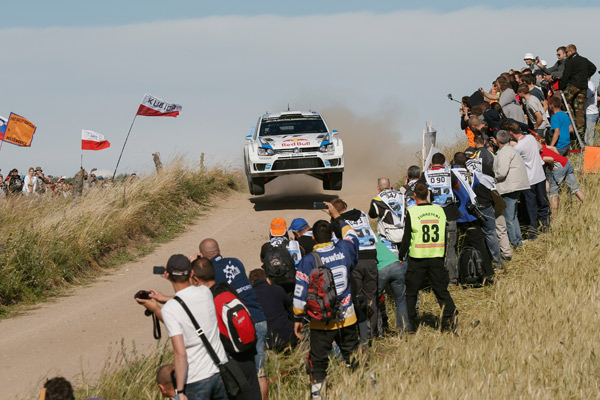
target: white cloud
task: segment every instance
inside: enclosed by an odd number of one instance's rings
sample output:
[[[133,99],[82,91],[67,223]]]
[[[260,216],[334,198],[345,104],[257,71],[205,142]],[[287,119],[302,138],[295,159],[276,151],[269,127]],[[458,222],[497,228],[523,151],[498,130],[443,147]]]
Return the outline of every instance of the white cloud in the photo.
[[[184,105],[180,118],[138,118],[127,146],[120,171],[144,170],[152,165],[151,152],[160,151],[163,156],[185,151],[195,158],[202,152],[237,161],[249,128],[265,110],[274,111],[288,107],[320,109],[343,104],[358,115],[373,116],[396,109],[395,127],[404,142],[418,140],[426,121],[433,120],[441,135],[450,138],[459,130],[456,106],[445,98],[450,91],[457,99],[481,86],[487,87],[500,72],[521,65],[524,52],[533,52],[552,63],[556,46],[572,42],[578,44],[581,54],[599,63],[594,30],[599,9],[518,9],[496,10],[477,8],[442,14],[419,10],[384,14],[358,13],[290,18],[270,15],[253,17],[220,17],[96,28],[0,29],[3,52],[1,67],[3,84],[0,99],[0,116],[13,111],[31,119],[39,127],[31,150],[5,145],[0,154],[0,165],[5,171],[41,164],[48,173],[73,175],[79,165],[80,128],[91,129],[105,134],[113,146],[107,151],[84,153],[86,167],[113,168],[132,119],[144,92]],[[569,21],[577,21],[578,30],[559,28]]]

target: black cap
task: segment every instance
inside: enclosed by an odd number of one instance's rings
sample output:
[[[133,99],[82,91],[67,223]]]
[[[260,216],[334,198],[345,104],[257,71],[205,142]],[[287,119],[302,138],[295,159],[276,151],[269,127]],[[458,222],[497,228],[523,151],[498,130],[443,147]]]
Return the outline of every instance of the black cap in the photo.
[[[189,274],[191,270],[191,264],[189,258],[181,254],[175,254],[177,255],[172,255],[169,259],[167,263],[166,269],[169,275],[184,276]]]

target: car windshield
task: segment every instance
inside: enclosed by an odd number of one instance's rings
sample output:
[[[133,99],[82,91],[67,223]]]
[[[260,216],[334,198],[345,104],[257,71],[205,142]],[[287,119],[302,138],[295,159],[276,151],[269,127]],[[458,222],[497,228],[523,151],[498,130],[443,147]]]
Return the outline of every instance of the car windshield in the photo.
[[[295,134],[314,133],[327,133],[327,129],[323,121],[320,117],[310,117],[306,118],[295,118],[283,119],[263,120],[261,124],[259,135],[262,136],[271,136]]]

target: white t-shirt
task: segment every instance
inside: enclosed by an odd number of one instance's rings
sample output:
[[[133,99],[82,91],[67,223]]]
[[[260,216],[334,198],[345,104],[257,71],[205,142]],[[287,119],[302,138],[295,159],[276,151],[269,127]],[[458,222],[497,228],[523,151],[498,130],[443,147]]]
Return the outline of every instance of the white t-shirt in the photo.
[[[521,156],[527,168],[527,174],[530,185],[534,185],[545,180],[545,174],[543,168],[543,161],[539,152],[536,140],[532,135],[524,135],[520,139],[515,147],[514,147]]]
[[[597,88],[593,82],[589,79],[588,84],[587,95],[587,99],[585,104],[586,110],[586,114],[598,114],[599,110],[597,104]]]
[[[170,299],[162,309],[162,315],[169,337],[183,334],[188,364],[187,383],[191,383],[208,378],[219,372],[216,366],[196,332],[191,320],[181,305],[174,299]],[[222,361],[226,361],[227,357],[219,336],[219,332],[213,296],[210,290],[204,286],[190,286],[176,293],[186,304],[203,330],[213,348]]]

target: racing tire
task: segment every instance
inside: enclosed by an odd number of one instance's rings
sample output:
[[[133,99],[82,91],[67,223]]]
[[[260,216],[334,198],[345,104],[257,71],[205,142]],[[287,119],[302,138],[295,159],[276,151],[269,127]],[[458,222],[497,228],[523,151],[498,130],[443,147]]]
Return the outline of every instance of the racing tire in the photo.
[[[249,182],[250,186],[250,191],[252,195],[263,195],[265,192],[265,183],[263,179],[259,178],[254,178]]]
[[[323,190],[330,190],[330,182],[328,178],[324,178],[322,181],[322,186]]]
[[[328,181],[329,190],[333,190],[338,191],[342,189],[343,177],[343,173],[339,172],[335,173],[331,173],[331,175]]]

